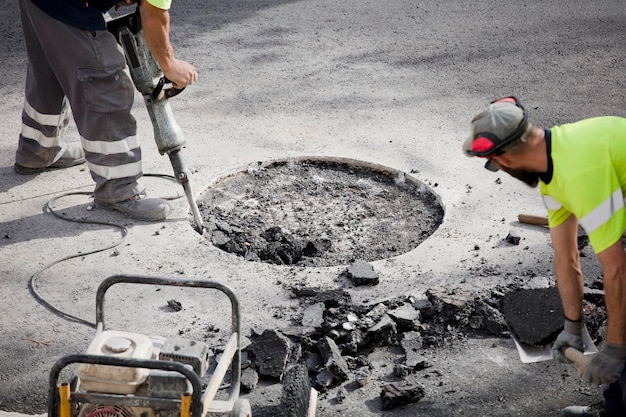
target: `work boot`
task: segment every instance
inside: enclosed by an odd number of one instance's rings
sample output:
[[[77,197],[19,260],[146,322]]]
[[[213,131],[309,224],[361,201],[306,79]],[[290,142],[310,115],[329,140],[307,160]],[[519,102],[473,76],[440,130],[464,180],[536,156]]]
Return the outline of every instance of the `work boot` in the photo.
[[[165,219],[171,211],[171,207],[166,200],[158,198],[144,198],[146,197],[145,193],[141,193],[126,200],[114,203],[106,203],[95,201],[96,206],[108,210],[121,212],[134,219],[145,221],[157,221]]]
[[[79,142],[72,142],[67,144],[63,154],[59,159],[52,164],[46,167],[26,167],[16,163],[14,165],[15,172],[21,175],[32,175],[55,169],[62,169],[85,163],[85,156],[83,148]]]

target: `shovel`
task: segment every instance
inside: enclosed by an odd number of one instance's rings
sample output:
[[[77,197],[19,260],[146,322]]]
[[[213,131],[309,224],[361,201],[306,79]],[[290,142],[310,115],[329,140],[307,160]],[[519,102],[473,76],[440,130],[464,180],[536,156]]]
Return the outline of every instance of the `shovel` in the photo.
[[[549,288],[521,290],[506,294],[502,301],[502,311],[506,322],[519,354],[522,363],[532,363],[554,359],[551,349],[552,344],[562,329],[561,324],[565,320],[557,288]],[[578,364],[579,368],[584,367],[588,359],[584,356],[598,352],[586,327],[583,323],[582,336],[585,352],[580,352],[570,348],[563,354],[570,360]]]
[[[553,360],[553,355],[551,349],[551,343],[539,346],[522,343],[513,333],[512,338],[515,343],[520,359],[524,363],[534,363],[549,360]],[[563,353],[566,358],[578,365],[580,377],[590,359],[589,355],[597,354],[597,349],[590,336],[586,326],[583,324],[582,339],[586,351],[582,352],[570,347],[566,348]]]
[[[581,379],[588,364],[591,359],[590,355],[597,353],[597,349],[590,338],[585,326],[583,334],[583,339],[585,348],[585,352],[581,352],[575,348],[569,347],[565,348],[563,351],[564,356],[578,366],[578,377]],[[520,358],[524,363],[530,363],[548,360],[552,360],[553,356],[549,345],[540,348],[522,344],[513,337],[517,347]]]

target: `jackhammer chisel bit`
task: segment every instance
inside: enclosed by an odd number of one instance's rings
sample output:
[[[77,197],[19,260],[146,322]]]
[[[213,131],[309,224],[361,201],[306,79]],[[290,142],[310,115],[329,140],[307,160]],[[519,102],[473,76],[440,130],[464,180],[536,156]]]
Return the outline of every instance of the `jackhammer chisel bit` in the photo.
[[[142,94],[154,129],[154,139],[161,155],[168,154],[174,173],[176,181],[183,186],[194,220],[194,229],[202,235],[204,229],[201,215],[195,200],[189,183],[188,172],[180,153],[185,144],[183,133],[175,119],[168,100],[184,90],[172,87],[164,88],[165,84],[169,83],[149,49],[141,28],[140,16],[138,10],[136,12],[108,20],[107,25],[108,30],[113,34],[124,51],[133,82],[138,91]]]
[[[176,181],[182,185],[191,209],[195,221],[194,228],[199,234],[203,234],[203,224],[201,215],[192,192],[187,175],[187,171],[184,164],[184,161],[178,150],[168,153],[175,175]]]

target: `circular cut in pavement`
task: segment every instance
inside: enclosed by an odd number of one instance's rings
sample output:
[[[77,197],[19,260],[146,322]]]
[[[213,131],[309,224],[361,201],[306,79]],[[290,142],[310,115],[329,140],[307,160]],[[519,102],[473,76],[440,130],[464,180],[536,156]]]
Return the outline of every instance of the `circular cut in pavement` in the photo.
[[[426,185],[400,171],[378,165],[348,159],[307,157],[259,163],[219,180],[199,196],[198,205],[205,224],[205,236],[213,245],[227,252],[236,254],[246,260],[276,264],[321,267],[347,264],[355,260],[374,261],[399,255],[414,249],[434,232],[442,222],[444,212],[438,198]]]

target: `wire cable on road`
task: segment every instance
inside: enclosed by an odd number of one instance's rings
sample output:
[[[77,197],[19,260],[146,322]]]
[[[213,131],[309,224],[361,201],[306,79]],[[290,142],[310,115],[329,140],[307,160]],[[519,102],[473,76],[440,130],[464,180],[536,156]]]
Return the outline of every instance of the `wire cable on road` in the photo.
[[[67,192],[51,198],[44,206],[44,212],[48,212],[58,218],[69,222],[105,226],[117,229],[120,233],[120,237],[117,241],[110,245],[87,252],[82,252],[60,258],[46,265],[34,273],[30,278],[28,282],[28,289],[37,302],[59,317],[68,321],[84,325],[95,329],[97,324],[81,318],[65,312],[56,307],[45,298],[37,289],[37,280],[43,272],[56,265],[75,258],[82,257],[113,249],[121,244],[129,232],[126,227],[115,223],[90,220],[85,220],[68,217],[54,210],[54,203],[58,200],[62,198],[74,195],[83,195],[92,196],[93,192]],[[174,176],[163,174],[144,174],[144,176],[156,177],[169,179],[175,181]],[[170,198],[172,200],[182,197],[181,195]]]

